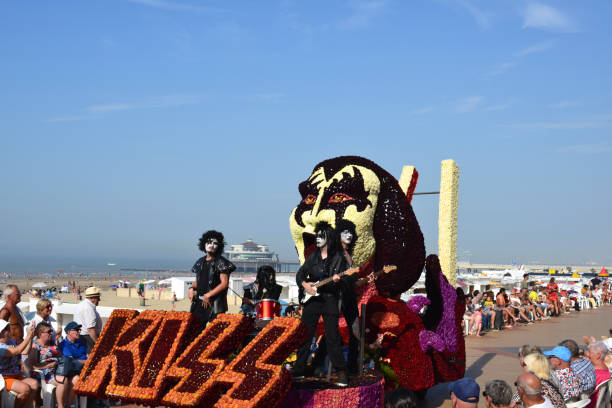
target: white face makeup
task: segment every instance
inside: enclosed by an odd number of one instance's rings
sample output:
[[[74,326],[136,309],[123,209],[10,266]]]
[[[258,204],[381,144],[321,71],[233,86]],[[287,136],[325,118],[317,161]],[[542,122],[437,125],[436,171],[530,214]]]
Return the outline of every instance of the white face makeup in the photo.
[[[319,249],[320,248],[324,247],[327,243],[327,238],[325,233],[321,231],[319,231],[316,236],[316,245]]]
[[[213,238],[213,239],[208,240],[205,245],[206,252],[209,253],[215,253],[219,245],[217,240]]]
[[[349,231],[347,230],[345,230],[341,232],[340,236],[341,238],[341,242],[347,245],[348,245],[352,242],[353,238],[353,234]]]

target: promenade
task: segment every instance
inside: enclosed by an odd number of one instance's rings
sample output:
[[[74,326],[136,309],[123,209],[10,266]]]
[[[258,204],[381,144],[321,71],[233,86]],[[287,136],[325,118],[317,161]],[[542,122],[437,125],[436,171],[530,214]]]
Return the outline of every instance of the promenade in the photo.
[[[582,335],[593,336],[598,340],[603,336],[609,336],[609,331],[612,327],[612,305],[606,305],[596,309],[590,309],[579,312],[571,312],[560,317],[538,322],[532,325],[523,325],[497,332],[489,332],[483,337],[466,337],[466,350],[467,368],[464,376],[474,378],[481,387],[481,392],[487,382],[494,379],[501,379],[512,385],[522,371],[517,358],[518,348],[524,344],[531,344],[539,346],[543,349],[549,349],[555,346],[564,339],[573,339],[583,346]],[[451,407],[447,382],[431,388],[427,394],[425,407]],[[480,406],[484,406],[481,398]]]

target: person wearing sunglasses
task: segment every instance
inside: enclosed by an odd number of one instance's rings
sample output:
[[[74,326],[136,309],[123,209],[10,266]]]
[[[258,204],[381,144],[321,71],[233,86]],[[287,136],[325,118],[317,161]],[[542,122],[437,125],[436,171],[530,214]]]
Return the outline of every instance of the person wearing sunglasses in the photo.
[[[36,314],[30,322],[30,326],[34,327],[35,330],[40,323],[44,322],[48,324],[51,328],[52,332],[52,344],[57,345],[61,339],[57,334],[51,323],[51,314],[53,309],[53,305],[51,301],[47,299],[40,299],[36,305]]]
[[[33,369],[39,371],[31,372],[32,378],[38,378],[42,376],[46,383],[51,383],[57,386],[58,385],[54,380],[55,370],[57,366],[60,353],[53,341],[52,337],[55,333],[50,324],[44,321],[38,324],[35,329],[36,336],[29,354],[29,360]]]

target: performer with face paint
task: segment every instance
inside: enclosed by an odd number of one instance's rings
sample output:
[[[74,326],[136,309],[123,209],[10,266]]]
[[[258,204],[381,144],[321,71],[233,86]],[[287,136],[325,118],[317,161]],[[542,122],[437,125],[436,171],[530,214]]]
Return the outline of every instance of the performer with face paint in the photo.
[[[273,267],[268,265],[263,265],[258,268],[256,279],[253,283],[244,286],[244,294],[241,309],[244,315],[254,312],[254,301],[265,299],[269,299],[278,300],[282,291],[282,287],[276,283],[275,276],[275,271]]]
[[[355,291],[356,278],[352,274],[343,278],[341,284],[341,310],[349,329],[349,349],[347,365],[349,373],[353,374],[357,374],[359,370],[358,364],[359,340],[359,329],[357,299]],[[348,266],[352,267],[352,254],[357,238],[355,224],[350,221],[342,218],[336,225],[336,230],[339,234],[344,257],[346,258]],[[312,362],[312,367],[318,367],[322,364],[327,352],[326,342],[321,341]],[[319,370],[315,370],[315,376],[321,377],[324,373]]]
[[[192,302],[190,311],[199,319],[202,324],[202,330],[206,327],[207,323],[215,318],[219,314],[228,311],[227,298],[227,293],[229,282],[229,275],[236,269],[235,265],[222,256],[225,243],[223,234],[214,230],[209,230],[203,234],[199,241],[199,249],[207,254],[197,260],[191,271],[196,274],[196,279],[189,291],[189,296]]]
[[[334,229],[327,222],[321,221],[315,225],[316,243],[316,248],[307,258],[296,274],[296,280],[298,287],[313,295],[317,293],[312,287],[312,283],[332,276],[333,282],[318,288],[319,295],[310,299],[304,306],[301,320],[308,326],[308,334],[305,341],[298,350],[297,359],[292,371],[293,377],[297,379],[304,377],[311,344],[319,318],[323,316],[326,343],[331,362],[336,370],[338,370],[336,384],[340,386],[348,386],[348,381],[346,370],[346,365],[341,348],[341,339],[338,326],[339,314],[338,304],[341,295],[342,283],[346,280],[346,276],[341,278],[338,274],[348,269],[348,264],[343,252],[338,235]]]

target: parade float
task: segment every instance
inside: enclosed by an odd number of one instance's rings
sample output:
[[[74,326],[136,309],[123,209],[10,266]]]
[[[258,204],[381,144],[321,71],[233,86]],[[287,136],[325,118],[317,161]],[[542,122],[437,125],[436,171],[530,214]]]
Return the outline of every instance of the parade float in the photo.
[[[410,204],[419,175],[414,168],[406,166],[399,181],[372,161],[356,156],[344,156],[322,161],[298,187],[302,198],[290,215],[290,228],[301,264],[315,247],[314,227],[321,220],[335,226],[341,219],[354,223],[357,237],[352,260],[359,269],[359,277],[365,278],[391,264],[396,267],[357,289],[364,328],[364,343],[375,346],[376,370],[370,370],[352,378],[348,388],[339,388],[317,379],[293,381],[285,366],[286,360],[307,335],[305,325],[296,318],[273,318],[259,331],[254,331],[253,320],[241,315],[221,314],[199,334],[195,318],[188,312],[114,310],[83,369],[75,390],[77,394],[151,406],[195,407],[383,407],[385,390],[403,386],[421,393],[436,384],[461,378],[465,370],[465,347],[461,329],[461,320],[465,307],[462,290],[455,290],[458,169],[453,161],[443,161],[440,195],[439,256],[426,254],[423,235]],[[427,296],[415,296],[407,303],[398,297],[414,285],[425,268]],[[341,319],[341,332],[347,337],[346,323]]]

